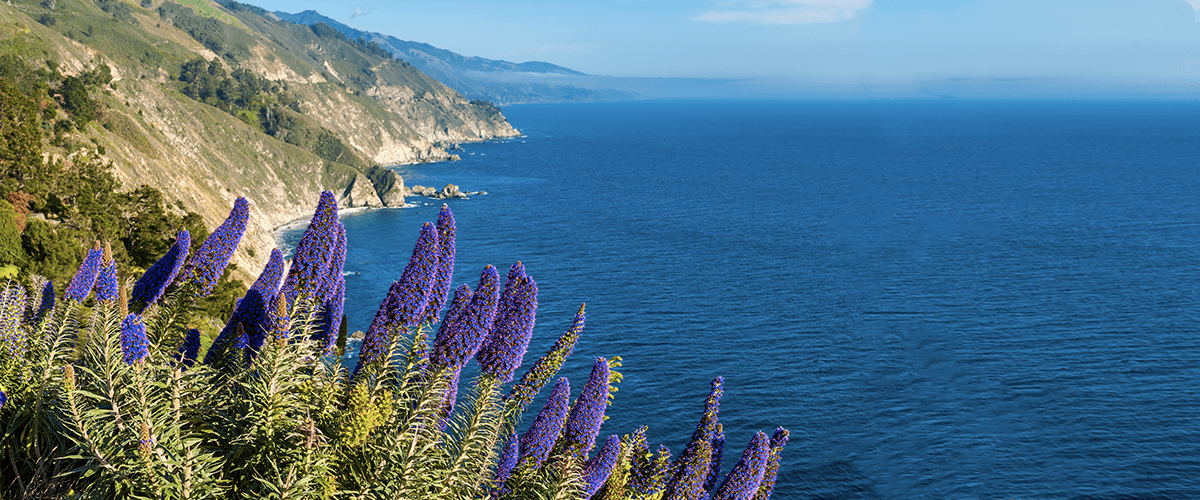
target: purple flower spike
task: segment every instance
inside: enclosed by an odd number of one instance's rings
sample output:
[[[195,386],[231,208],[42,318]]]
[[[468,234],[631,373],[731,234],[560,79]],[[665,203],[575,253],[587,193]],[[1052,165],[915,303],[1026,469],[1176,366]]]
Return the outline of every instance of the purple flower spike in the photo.
[[[721,465],[723,458],[723,449],[725,442],[725,436],[723,430],[723,426],[717,423],[716,430],[716,434],[712,441],[712,456],[710,466],[710,471],[705,482],[704,487],[706,493],[711,493],[715,487],[721,473]]]
[[[769,441],[764,432],[757,432],[743,453],[740,460],[725,478],[712,500],[751,500],[756,494],[763,479],[770,453]]]
[[[695,447],[691,448],[692,455],[681,454],[677,463],[671,466],[677,471],[666,485],[662,498],[666,500],[690,500],[704,498],[703,484],[710,469],[711,449],[711,441],[706,440],[698,443]]]
[[[432,323],[437,321],[437,315],[448,300],[452,285],[452,280],[455,261],[456,222],[447,204],[443,204],[437,220],[438,244],[438,263],[433,288],[430,293],[429,302],[426,309],[424,322]],[[450,317],[448,313],[446,320]]]
[[[144,307],[154,303],[161,298],[167,288],[174,280],[184,263],[189,252],[190,244],[190,234],[184,229],[178,233],[177,238],[166,254],[153,264],[136,283],[131,293],[131,302],[140,303],[141,307],[134,308],[140,312]]]
[[[402,284],[397,281],[392,284],[387,295],[381,304],[364,338],[360,351],[359,359],[354,371],[355,376],[365,366],[383,360],[388,353],[391,343],[391,327],[395,322],[395,317],[397,313]]]
[[[229,216],[201,245],[184,266],[178,277],[181,282],[191,282],[196,284],[195,293],[199,296],[208,295],[215,287],[238,245],[247,225],[249,214],[249,206],[245,197],[238,197]]]
[[[332,256],[328,267],[320,313],[320,322],[314,339],[323,344],[323,354],[331,354],[334,349],[344,310],[345,286],[344,266],[346,257],[346,231],[341,223],[337,222],[334,228],[334,234],[332,242]]]
[[[26,380],[30,377],[31,363],[27,355],[30,339],[26,329],[21,327],[25,311],[27,299],[25,288],[18,286],[11,286],[0,290],[0,353],[4,353],[0,360],[5,366],[14,364],[17,371],[17,380]]]
[[[438,261],[438,243],[436,230],[432,224],[425,222],[409,262],[399,280],[393,283],[386,298],[381,305],[364,339],[358,363],[354,372],[356,376],[362,367],[375,362],[382,361],[391,343],[393,332],[398,329],[406,329],[419,324],[422,319],[432,286]]]
[[[439,421],[439,430],[444,431],[456,405],[458,389],[461,375],[461,369],[456,369],[450,375],[449,383],[443,395],[441,413],[441,417]]]
[[[267,324],[265,336],[275,340],[284,341],[288,339],[290,324],[290,319],[285,297],[281,294],[277,294],[274,299],[274,303],[267,312]]]
[[[501,307],[512,301],[516,293],[521,280],[527,276],[523,263],[519,261],[511,266],[506,278],[503,290],[501,296]]]
[[[36,325],[45,319],[49,312],[53,310],[55,303],[55,292],[52,282],[39,275],[31,275],[32,288],[41,292],[30,297],[32,299],[29,304],[29,309],[26,320],[30,323]]]
[[[780,464],[781,453],[789,438],[789,432],[786,428],[778,427],[771,439],[770,445],[771,449],[764,476],[760,484],[757,493],[753,496],[754,500],[769,500],[775,485]]]
[[[495,498],[506,494],[508,490],[505,485],[517,463],[519,452],[519,441],[515,433],[509,438],[500,457],[496,470],[494,481],[494,486],[491,497]]]
[[[146,329],[140,317],[135,314],[129,314],[123,321],[121,326],[120,341],[123,354],[123,362],[129,365],[132,365],[143,362],[149,357],[149,346]]]
[[[563,434],[564,446],[570,453],[586,456],[594,445],[596,437],[599,432],[607,405],[609,390],[609,366],[606,358],[600,357],[595,359],[592,372],[580,395],[572,407],[564,426]]]
[[[583,478],[586,484],[584,490],[584,499],[590,498],[604,485],[614,468],[621,448],[621,441],[619,436],[613,435],[608,437],[605,444],[600,453],[584,464]]]
[[[664,499],[684,499],[699,498],[703,496],[705,482],[711,469],[712,450],[713,440],[716,436],[719,401],[722,394],[723,377],[718,377],[713,380],[709,396],[706,400],[704,413],[691,440],[686,446],[673,466],[672,477],[667,485]]]
[[[437,334],[437,338],[441,338],[448,336],[456,323],[456,319],[470,302],[474,294],[469,285],[463,284],[458,287],[455,291],[453,299],[440,326]]]
[[[334,352],[344,316],[345,292],[345,282],[344,277],[340,277],[334,285],[332,297],[322,305],[322,330],[319,334],[324,337],[317,340],[324,342],[323,354],[328,355]]]
[[[249,347],[249,338],[247,334],[241,326],[239,325],[236,338],[234,343],[233,348],[235,352],[239,352],[243,351]]]
[[[547,459],[562,429],[567,416],[570,393],[569,382],[567,378],[560,378],[542,410],[525,434],[521,438],[524,447],[521,458],[523,462],[527,462],[530,467],[536,469]]]
[[[503,382],[511,381],[514,373],[521,363],[531,338],[536,316],[537,300],[537,283],[530,277],[526,276],[520,262],[513,266],[501,298],[500,308],[492,331],[478,353],[477,358],[482,371],[495,375]]]
[[[187,368],[194,366],[201,344],[199,331],[195,329],[190,329],[187,333],[183,345],[179,348],[178,353],[174,356],[176,360],[180,362]]]
[[[5,404],[6,404],[8,399],[7,396],[3,390],[0,390],[0,409],[2,409]]]
[[[489,264],[484,269],[470,302],[451,323],[445,326],[445,332],[439,332],[430,357],[433,366],[457,368],[464,366],[476,353],[493,325],[499,298],[499,276],[497,270]]]
[[[328,279],[330,261],[335,251],[333,247],[339,225],[337,204],[333,192],[323,190],[309,225],[302,236],[293,253],[292,264],[286,279],[281,289],[291,307],[299,295],[305,295],[320,303],[327,292],[323,289]]]
[[[90,250],[66,289],[66,296],[78,302],[83,302],[90,293],[94,286],[100,271],[102,256],[102,251],[97,246]]]
[[[439,249],[438,234],[434,225],[427,222],[423,226],[409,262],[399,280],[402,285],[398,313],[401,326],[406,328],[420,324],[422,320],[433,289],[435,276],[438,269]]]
[[[558,371],[573,351],[573,347],[580,337],[585,324],[585,308],[582,304],[575,316],[571,327],[559,338],[546,355],[542,356],[522,377],[519,383],[515,384],[505,399],[516,399],[522,412],[541,389]]]
[[[273,249],[262,272],[247,292],[246,296],[239,300],[230,319],[214,341],[205,358],[204,363],[210,364],[226,344],[237,335],[237,325],[241,324],[247,332],[248,345],[256,351],[261,348],[265,330],[270,327],[266,313],[270,301],[277,293],[277,288],[282,277],[283,261],[282,253],[277,249]]]
[[[117,299],[118,289],[116,265],[113,258],[110,244],[106,243],[103,250],[100,270],[94,286],[97,301],[114,301]]]

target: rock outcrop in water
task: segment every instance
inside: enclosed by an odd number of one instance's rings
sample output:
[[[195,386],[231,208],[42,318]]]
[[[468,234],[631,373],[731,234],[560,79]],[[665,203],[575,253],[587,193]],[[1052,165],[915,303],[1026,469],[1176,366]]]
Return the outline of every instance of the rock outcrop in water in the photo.
[[[409,196],[421,196],[439,199],[462,198],[467,198],[471,195],[484,194],[482,191],[461,191],[457,185],[452,184],[448,184],[440,190],[430,186],[413,185],[407,192]]]

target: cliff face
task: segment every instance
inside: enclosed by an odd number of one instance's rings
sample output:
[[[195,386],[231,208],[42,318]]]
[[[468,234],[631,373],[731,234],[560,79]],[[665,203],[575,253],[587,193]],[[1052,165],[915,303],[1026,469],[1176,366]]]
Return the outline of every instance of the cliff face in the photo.
[[[320,191],[326,188],[356,204],[404,203],[402,196],[387,187],[369,193],[379,183],[364,176],[371,165],[451,160],[441,145],[519,135],[492,107],[478,106],[404,62],[342,38],[317,35],[311,28],[274,20],[271,15],[233,2],[228,9],[213,3],[198,3],[195,17],[159,0],[134,5],[112,0],[95,3],[77,0],[14,0],[11,5],[0,3],[0,53],[16,54],[39,67],[53,66],[71,76],[103,64],[110,67],[114,83],[98,98],[105,106],[102,116],[78,133],[113,164],[116,175],[128,187],[147,184],[160,188],[173,203],[202,214],[210,228],[225,218],[235,197],[244,196],[251,202],[250,226],[234,259],[244,279],[258,273],[274,245],[273,228],[310,215]],[[230,89],[219,86],[210,98],[200,99],[179,80],[184,63],[204,57],[220,75],[245,70],[268,82],[274,93],[229,97]]]

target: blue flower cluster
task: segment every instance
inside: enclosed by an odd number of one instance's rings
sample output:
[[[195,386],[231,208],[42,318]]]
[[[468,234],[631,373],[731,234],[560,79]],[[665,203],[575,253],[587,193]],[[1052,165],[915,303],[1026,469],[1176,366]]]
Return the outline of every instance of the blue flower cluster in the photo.
[[[570,394],[570,386],[567,378],[560,378],[547,400],[543,408],[525,434],[521,438],[523,448],[520,460],[528,467],[539,468],[547,458],[560,434],[567,416]]]
[[[101,267],[102,252],[97,243],[88,253],[80,267],[75,274],[66,289],[65,293],[68,298],[81,302],[85,300],[94,286]]]
[[[494,498],[501,496],[507,493],[506,483],[517,463],[519,452],[519,441],[517,437],[514,433],[508,440],[504,447],[497,465],[494,481],[494,485],[491,496]]]
[[[233,347],[233,354],[244,352],[249,346],[249,337],[241,324],[238,324],[236,331],[236,335]]]
[[[585,463],[583,473],[583,478],[585,483],[584,492],[584,499],[591,498],[605,483],[615,467],[621,447],[621,441],[618,435],[611,435],[607,439],[600,453]]]
[[[118,293],[117,271],[110,244],[106,242],[103,249],[100,271],[94,286],[97,301],[116,301]]]
[[[30,275],[31,289],[39,292],[32,295],[26,311],[26,321],[31,324],[35,325],[41,323],[53,309],[55,304],[55,294],[53,283],[40,275]]]
[[[786,444],[789,438],[789,431],[782,427],[778,427],[770,441],[770,456],[768,460],[765,473],[759,488],[759,492],[755,495],[755,500],[768,500],[770,497],[775,485],[780,464],[782,450]]]
[[[518,262],[512,266],[508,275],[500,301],[498,313],[492,331],[480,349],[476,358],[483,372],[495,375],[502,383],[511,381],[525,354],[534,328],[537,304],[537,284],[532,278],[526,275],[522,264]]]
[[[718,479],[721,473],[721,466],[723,458],[723,450],[725,443],[725,435],[723,431],[723,425],[719,423],[716,426],[715,436],[713,437],[711,446],[712,452],[710,462],[710,469],[704,484],[704,489],[706,494],[710,494],[715,487]]]
[[[439,247],[437,228],[432,224],[427,222],[423,225],[409,262],[402,274],[399,281],[401,285],[397,310],[399,326],[407,328],[421,323],[432,292],[435,276],[438,269]]]
[[[438,243],[438,264],[434,279],[434,284],[431,291],[423,322],[433,323],[437,321],[438,314],[449,298],[449,294],[451,290],[456,251],[456,222],[447,204],[442,205],[437,221]]]
[[[330,261],[323,290],[318,330],[314,339],[323,343],[323,353],[328,354],[333,352],[344,312],[345,286],[344,266],[346,257],[346,247],[347,241],[345,227],[339,221],[335,226],[332,244]]]
[[[196,286],[195,293],[199,296],[209,295],[216,285],[238,245],[247,225],[249,213],[249,206],[245,197],[238,197],[229,216],[200,246],[195,253],[185,264],[179,275],[180,282],[193,282]]]
[[[123,362],[129,365],[133,365],[144,362],[149,356],[149,344],[146,329],[140,316],[136,314],[129,314],[122,322],[120,336],[120,342],[123,354]]]
[[[0,390],[0,408],[1,410],[6,403],[7,403],[8,399],[6,393],[2,390]]]
[[[276,294],[273,307],[268,311],[269,325],[267,329],[267,336],[274,340],[282,342],[288,340],[290,325],[290,318],[286,302],[286,298],[281,294]]]
[[[521,410],[530,403],[539,391],[560,368],[572,352],[575,344],[578,340],[585,325],[585,305],[581,305],[573,320],[572,326],[558,339],[548,352],[537,361],[522,377],[519,383],[515,384],[505,399],[516,399]]]
[[[439,430],[444,431],[447,425],[455,407],[457,399],[458,388],[461,376],[461,368],[452,371],[449,376],[449,383],[443,394],[439,422]]]
[[[199,331],[195,329],[189,329],[185,337],[183,345],[178,349],[178,353],[174,356],[175,360],[179,362],[187,368],[192,367],[196,361],[201,344]]]
[[[571,409],[563,428],[563,448],[570,454],[586,456],[593,446],[603,421],[608,402],[610,369],[606,358],[600,357],[595,359],[589,379]]]
[[[765,471],[770,453],[770,449],[767,436],[762,432],[757,432],[751,440],[738,462],[725,478],[720,487],[712,497],[712,500],[751,500],[759,490]]]
[[[429,359],[434,366],[455,368],[464,366],[477,351],[491,329],[494,321],[500,293],[499,276],[494,266],[488,265],[482,272],[470,302],[453,318],[444,320],[447,324],[438,334]]]
[[[666,487],[663,499],[683,499],[700,498],[705,494],[704,486],[711,470],[711,463],[713,456],[713,445],[717,430],[717,421],[720,397],[723,393],[723,377],[718,377],[713,380],[709,396],[706,400],[704,412],[690,441],[672,466],[672,476]]]
[[[382,302],[369,328],[364,337],[360,351],[358,362],[353,373],[357,375],[362,368],[373,363],[383,361],[388,354],[391,343],[392,328],[395,324],[402,284],[398,281],[392,283],[387,295]]]
[[[442,322],[439,327],[437,335],[439,337],[450,335],[450,331],[454,326],[454,318],[458,317],[471,301],[473,297],[474,293],[468,285],[462,284],[455,290],[453,298]]]
[[[236,336],[237,325],[242,325],[247,334],[248,345],[256,352],[261,349],[265,329],[269,328],[269,321],[266,314],[268,305],[273,297],[278,294],[278,286],[282,277],[283,263],[282,253],[277,249],[273,249],[263,270],[242,299],[237,302],[229,321],[214,340],[204,360],[205,365],[213,362],[228,342]]]
[[[292,263],[286,279],[281,289],[291,307],[299,295],[306,295],[319,304],[324,303],[329,292],[330,272],[331,261],[337,251],[337,240],[340,229],[343,238],[341,247],[344,256],[344,229],[338,218],[338,207],[333,193],[329,191],[322,191],[315,211],[309,225],[299,241],[293,254]]]
[[[27,356],[30,339],[21,324],[26,308],[26,294],[24,288],[17,286],[12,286],[0,291],[0,353],[0,363],[5,364],[11,360],[16,364],[19,372],[18,379],[26,379],[30,374],[32,363]]]
[[[189,253],[190,245],[190,235],[188,231],[184,230],[179,232],[175,242],[164,255],[151,266],[136,283],[130,295],[131,307],[136,303],[141,305],[134,308],[136,312],[141,312],[144,307],[154,303],[161,298],[167,288],[174,280],[184,263]]]

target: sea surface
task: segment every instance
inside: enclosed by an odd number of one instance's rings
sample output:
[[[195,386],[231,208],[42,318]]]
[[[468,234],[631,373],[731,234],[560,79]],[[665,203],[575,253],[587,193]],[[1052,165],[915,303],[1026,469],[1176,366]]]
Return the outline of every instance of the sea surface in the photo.
[[[665,444],[678,454],[696,426],[712,378],[725,377],[720,417],[727,437],[724,470],[730,469],[755,431],[791,430],[774,498],[955,499],[1200,499],[1200,102],[945,101],[831,102],[700,101],[510,106],[503,111],[524,138],[463,146],[462,161],[397,167],[408,185],[456,186],[488,194],[448,202],[459,222],[455,284],[475,282],[486,263],[504,270],[520,259],[540,285],[538,320],[526,367],[566,329],[578,305],[587,303],[587,328],[563,372],[578,393],[596,356],[621,356],[623,379],[601,434],[630,432],[645,423],[651,445]],[[350,331],[365,330],[391,282],[401,276],[422,222],[436,219],[439,200],[411,197],[412,208],[375,210],[344,216],[349,238],[346,310]],[[281,235],[294,243],[298,230]]]

